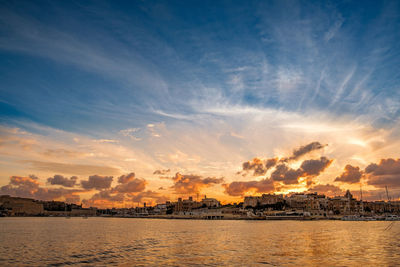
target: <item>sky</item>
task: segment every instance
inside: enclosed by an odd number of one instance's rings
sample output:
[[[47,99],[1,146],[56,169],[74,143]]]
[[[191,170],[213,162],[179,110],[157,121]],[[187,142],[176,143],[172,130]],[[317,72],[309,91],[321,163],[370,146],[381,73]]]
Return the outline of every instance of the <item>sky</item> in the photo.
[[[145,202],[154,204],[189,196],[201,199],[205,195],[219,199],[224,203],[241,201],[245,195],[259,195],[263,193],[319,192],[331,196],[343,194],[349,188],[357,198],[362,187],[364,200],[384,199],[386,185],[393,200],[400,197],[400,24],[400,3],[396,1],[104,1],[7,1],[0,0],[0,194],[47,200],[59,200],[100,207],[126,207],[141,205]]]

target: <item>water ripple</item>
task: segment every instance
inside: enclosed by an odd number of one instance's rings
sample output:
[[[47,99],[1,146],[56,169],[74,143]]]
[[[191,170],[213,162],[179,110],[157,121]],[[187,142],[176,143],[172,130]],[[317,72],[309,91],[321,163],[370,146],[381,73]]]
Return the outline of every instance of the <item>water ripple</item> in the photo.
[[[157,265],[170,266],[282,266],[319,265],[340,266],[358,265],[396,266],[400,260],[400,223],[374,222],[352,222],[330,221],[302,222],[289,221],[285,222],[255,221],[199,221],[91,218],[87,220],[73,218],[67,221],[63,218],[0,218],[0,265],[35,266],[64,266],[71,265],[104,266],[115,265],[130,266],[134,265],[141,266]]]

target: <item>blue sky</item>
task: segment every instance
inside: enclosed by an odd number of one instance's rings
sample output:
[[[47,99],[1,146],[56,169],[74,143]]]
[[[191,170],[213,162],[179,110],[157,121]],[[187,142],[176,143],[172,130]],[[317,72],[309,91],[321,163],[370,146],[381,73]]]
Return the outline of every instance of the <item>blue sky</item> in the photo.
[[[0,78],[2,102],[3,121],[15,116],[62,129],[89,132],[93,129],[103,131],[105,125],[115,128],[122,128],[127,124],[138,127],[150,120],[157,121],[169,119],[159,114],[188,115],[205,113],[216,108],[234,106],[241,107],[268,108],[299,112],[320,112],[349,116],[371,115],[373,119],[389,124],[398,117],[400,61],[399,5],[394,1],[338,2],[322,3],[318,2],[274,1],[250,2],[244,6],[239,2],[156,2],[152,1],[70,2],[35,1],[21,2],[3,1],[1,5],[0,44],[2,65]]]
[[[323,136],[319,133],[334,133],[335,129],[350,130],[358,136],[348,140],[372,140],[374,135],[384,136],[386,150],[363,159],[359,156],[366,153],[357,150],[356,155],[336,153],[346,159],[357,159],[364,165],[384,154],[394,156],[393,146],[399,137],[400,91],[400,3],[395,1],[131,1],[0,1],[0,122],[3,127],[15,127],[70,146],[74,135],[95,140],[112,140],[127,149],[140,149],[144,161],[154,160],[151,166],[169,167],[170,163],[188,170],[205,171],[204,166],[213,162],[229,162],[229,168],[244,159],[262,154],[273,155],[318,138],[329,142],[339,136]],[[207,162],[199,160],[197,166],[179,162],[166,162],[159,158],[170,152],[174,155],[186,155],[190,160],[209,157]],[[1,164],[8,165],[16,159],[3,154]],[[209,151],[201,146],[220,147],[215,151]],[[17,163],[8,173],[19,168]]]

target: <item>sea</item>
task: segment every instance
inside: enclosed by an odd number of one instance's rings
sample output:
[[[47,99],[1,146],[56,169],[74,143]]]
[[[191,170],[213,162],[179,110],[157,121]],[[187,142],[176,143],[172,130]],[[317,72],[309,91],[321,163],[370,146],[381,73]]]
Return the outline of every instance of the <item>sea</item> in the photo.
[[[86,219],[77,217],[68,219],[63,217],[0,217],[0,266],[64,266],[68,265],[85,266],[302,266],[398,266],[400,262],[400,222],[376,221],[264,221],[236,220],[190,220],[92,217]]]

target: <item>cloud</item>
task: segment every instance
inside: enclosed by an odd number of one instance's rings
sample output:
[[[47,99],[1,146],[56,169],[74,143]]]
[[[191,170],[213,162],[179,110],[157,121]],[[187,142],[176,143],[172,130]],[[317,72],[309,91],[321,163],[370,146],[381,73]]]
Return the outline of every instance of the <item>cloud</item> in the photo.
[[[243,163],[242,166],[243,171],[247,171],[254,170],[253,175],[256,176],[265,175],[268,170],[269,169],[274,166],[275,166],[278,161],[278,159],[276,158],[271,158],[266,160],[258,159],[260,158],[255,158],[251,161],[248,161]]]
[[[135,177],[135,173],[133,172],[130,173],[126,175],[123,175],[118,178],[118,183],[124,184],[130,182],[128,181],[132,181]]]
[[[243,163],[242,165],[242,169],[245,171],[254,170],[253,175],[255,176],[264,175],[268,169],[264,168],[264,163],[261,159],[257,158],[255,158],[251,161],[248,161]]]
[[[324,194],[327,196],[333,196],[344,195],[344,190],[339,187],[335,185],[329,184],[317,184],[319,185],[314,185],[313,187],[308,189],[308,192],[317,192],[320,194]]]
[[[299,169],[294,169],[290,168],[285,164],[283,163],[276,166],[275,170],[272,172],[271,177],[274,181],[279,181],[285,184],[294,184],[298,183],[298,179],[301,177],[307,177],[309,178],[317,176],[327,168],[332,162],[332,160],[330,160],[325,157],[321,157],[321,158],[317,160],[313,159],[303,161]]]
[[[229,184],[224,184],[225,189],[225,193],[232,196],[241,196],[250,190],[254,190],[259,193],[272,192],[275,190],[275,182],[279,182],[288,185],[298,184],[299,178],[302,177],[306,177],[307,186],[309,186],[314,182],[310,179],[317,176],[327,168],[332,162],[332,160],[330,160],[325,157],[321,157],[320,159],[314,160],[306,160],[302,162],[300,168],[296,169],[291,168],[286,165],[286,163],[281,163],[276,166],[269,179],[263,179],[259,181],[236,181]]]
[[[119,174],[120,170],[116,168],[106,166],[90,165],[76,164],[72,164],[52,162],[48,162],[29,160],[25,160],[21,162],[32,164],[30,165],[34,169],[42,171],[52,171],[58,173],[64,173],[80,175],[89,175],[98,172],[104,175],[108,175]]]
[[[186,194],[199,193],[203,188],[212,186],[213,185],[222,183],[224,179],[222,178],[214,178],[210,177],[204,178],[202,176],[196,175],[191,175],[193,174],[188,175],[177,173],[176,174],[172,179],[174,181],[174,185],[170,188],[173,188],[176,193],[182,194]]]
[[[83,200],[84,205],[87,206],[108,207],[112,207],[116,204],[121,204],[125,202],[130,200],[129,197],[136,196],[136,193],[142,193],[146,186],[147,182],[143,179],[135,178],[135,173],[131,172],[131,173],[124,175],[120,176],[118,179],[119,184],[114,187],[111,187],[112,177],[104,177],[96,175],[94,176],[90,176],[87,182],[91,184],[85,186],[101,190],[98,193],[94,194],[91,198]]]
[[[380,163],[378,164],[373,163],[367,166],[365,170],[366,173],[376,175],[393,175],[400,174],[400,159],[394,159],[390,158],[388,159],[381,159]]]
[[[135,136],[135,133],[139,131],[141,129],[139,128],[127,128],[129,129],[120,130],[119,133],[124,136],[129,138],[135,141],[137,141],[141,140],[141,138],[137,138],[139,137]]]
[[[259,181],[236,181],[229,184],[225,184],[223,185],[225,189],[225,193],[231,196],[242,196],[247,192],[251,190],[254,190],[259,193],[265,193],[272,192],[275,190],[274,183],[272,179],[263,179]]]
[[[339,177],[336,177],[335,182],[352,183],[356,183],[360,182],[361,177],[363,176],[363,172],[362,171],[361,172],[359,167],[355,167],[349,164],[345,166],[344,171]]]
[[[123,203],[125,199],[125,195],[122,193],[112,194],[112,192],[108,189],[99,192],[93,195],[90,199],[86,199],[82,200],[83,205],[87,207],[91,206],[96,207],[110,207],[114,206],[115,203]]]
[[[320,159],[318,160],[310,159],[312,160],[307,160],[303,161],[300,168],[304,171],[303,176],[317,176],[322,172],[328,167],[329,167],[333,160],[330,160],[325,157],[320,157]]]
[[[164,203],[169,200],[168,199],[166,196],[162,195],[159,193],[154,191],[148,190],[148,191],[137,193],[139,194],[134,195],[131,199],[132,202],[141,202],[144,200],[154,200],[156,204],[157,203]],[[154,202],[152,201],[151,201],[152,203]]]
[[[66,196],[65,198],[65,202],[68,203],[72,203],[79,204],[80,202],[80,196],[78,195],[73,195],[69,196]]]
[[[302,176],[305,172],[301,169],[297,169],[297,170],[287,167],[287,165],[283,164],[279,164],[271,175],[271,179],[275,181],[280,181],[286,184],[297,184],[298,182],[298,178]]]
[[[58,148],[60,149],[46,149],[44,153],[42,154],[48,157],[65,157],[74,158],[82,156],[86,154],[80,152],[68,150],[69,149],[62,149]]]
[[[294,150],[291,156],[279,159],[277,158],[271,158],[264,160],[259,158],[255,158],[251,161],[243,162],[242,167],[243,171],[247,172],[253,169],[253,175],[256,176],[265,175],[268,170],[276,165],[278,162],[285,163],[289,161],[295,160],[313,151],[318,150],[323,148],[325,146],[317,142],[313,142],[303,146],[302,146]],[[296,171],[288,170],[285,173],[289,171],[288,176],[294,176]],[[281,165],[279,168],[283,168]]]
[[[400,159],[395,159],[390,158],[386,159],[382,159],[378,164],[373,163],[367,166],[365,170],[366,175],[368,184],[380,188],[387,186],[390,188],[400,188]]]
[[[38,178],[36,176],[30,175],[29,177],[15,176],[10,177],[10,184],[13,185],[21,187],[34,188],[38,188],[39,186]]]
[[[170,169],[163,170],[161,169],[159,170],[157,170],[153,172],[153,175],[165,175],[169,173],[170,171]]]
[[[41,200],[53,200],[62,198],[74,198],[77,203],[79,201],[79,197],[78,193],[84,192],[84,190],[75,189],[55,188],[45,188],[41,187],[36,176],[32,175],[28,177],[18,176],[14,176],[10,177],[9,184],[4,186],[0,187],[0,195],[10,195],[16,197],[23,197],[36,199]]]
[[[47,179],[48,183],[52,185],[61,185],[65,187],[74,187],[77,181],[78,177],[74,176],[67,178],[61,175],[54,175],[54,176]]]
[[[142,191],[145,189],[147,183],[144,179],[140,179],[136,178],[128,182],[118,185],[112,189],[112,192],[125,193],[141,192]]]
[[[114,202],[123,202],[124,200],[124,194],[120,193],[115,194],[111,194],[111,191],[109,190],[103,190],[93,195],[91,199],[94,200],[108,200]]]
[[[267,159],[265,162],[265,167],[267,170],[273,167],[277,164],[278,160],[278,158],[269,158],[271,159]]]
[[[119,143],[119,142],[118,140],[110,139],[94,139],[93,142],[100,143]]]
[[[329,29],[325,34],[324,36],[324,40],[327,42],[331,40],[337,33],[341,27],[344,21],[345,20],[341,17],[339,17],[335,22]]]
[[[113,180],[113,178],[112,176],[108,176],[92,175],[91,177],[90,175],[87,181],[83,180],[81,182],[81,186],[85,189],[95,189],[99,190],[103,189],[107,189],[111,187],[111,184]]]
[[[295,160],[299,158],[304,155],[316,150],[322,149],[325,146],[317,142],[313,142],[303,146],[302,146],[294,150],[292,156],[284,160]]]

